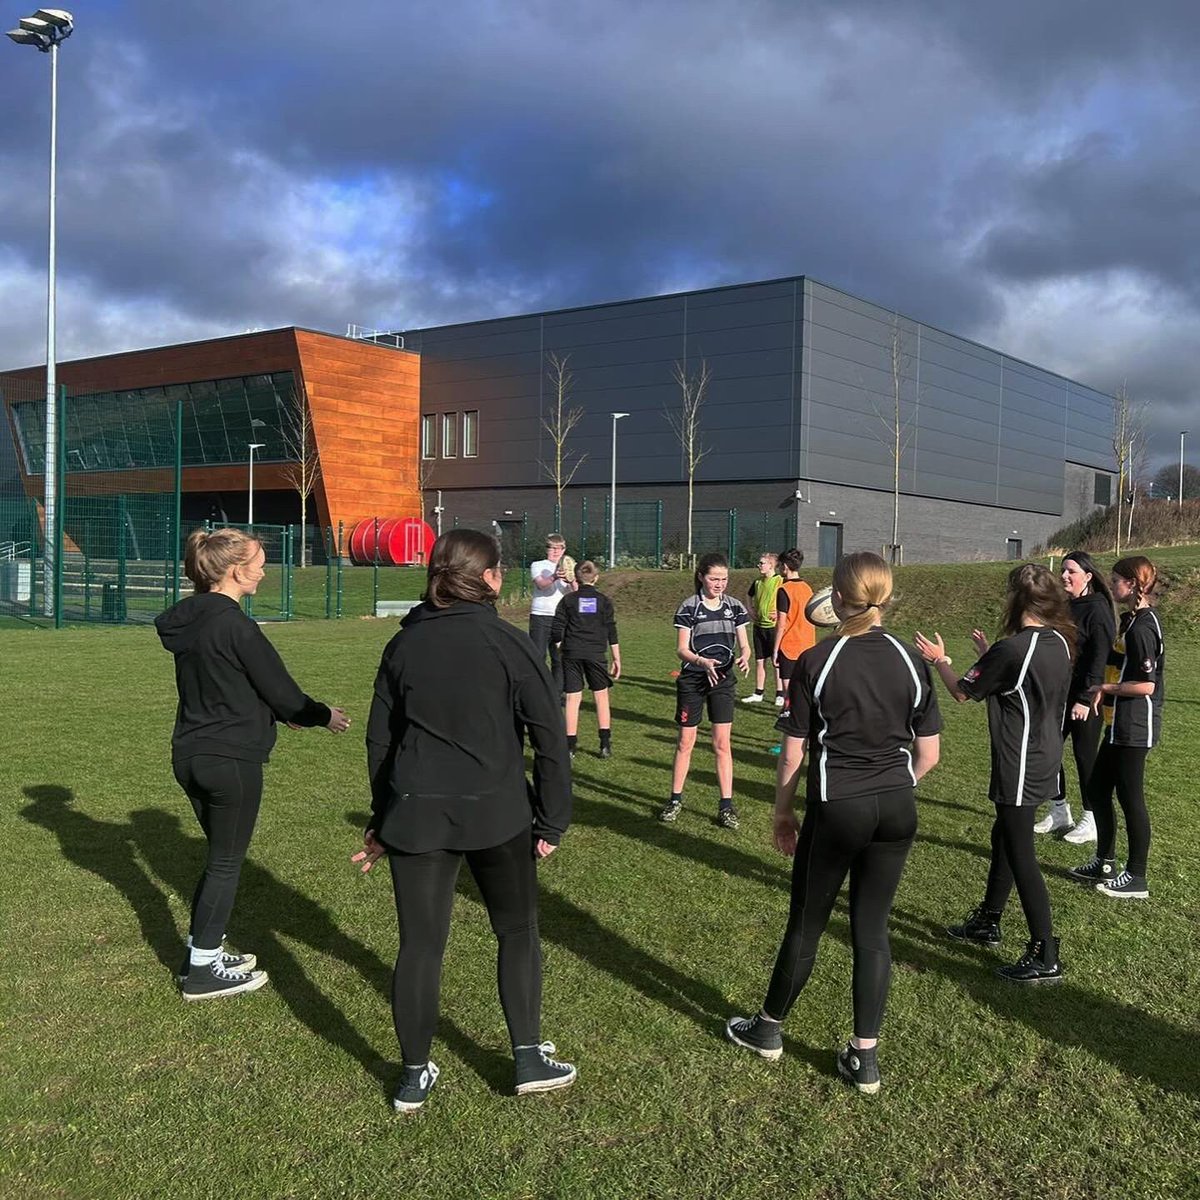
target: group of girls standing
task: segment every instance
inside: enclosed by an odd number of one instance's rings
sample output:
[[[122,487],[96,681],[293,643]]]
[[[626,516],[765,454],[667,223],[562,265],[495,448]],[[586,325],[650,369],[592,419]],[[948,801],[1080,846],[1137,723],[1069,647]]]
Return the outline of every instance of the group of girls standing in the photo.
[[[1034,853],[1034,825],[1038,805],[1061,798],[1064,737],[1072,736],[1086,804],[1096,823],[1097,855],[1071,873],[1110,898],[1145,898],[1149,825],[1143,790],[1144,759],[1160,737],[1165,649],[1160,622],[1150,605],[1157,583],[1154,565],[1142,556],[1122,559],[1112,567],[1112,596],[1126,608],[1118,629],[1103,617],[1109,594],[1090,557],[1077,553],[1067,556],[1060,579],[1040,564],[1022,564],[1010,573],[999,640],[992,645],[980,629],[971,634],[979,659],[959,677],[939,635],[916,635],[917,655],[881,627],[893,594],[890,568],[875,554],[848,554],[833,570],[833,605],[841,622],[836,634],[802,656],[790,684],[776,788],[774,839],[778,850],[794,858],[788,922],[763,1004],[752,1017],[730,1017],[725,1030],[730,1041],[770,1060],[782,1055],[781,1025],[813,969],[817,948],[843,881],[849,876],[854,1034],[837,1056],[838,1073],[864,1094],[880,1089],[877,1046],[890,973],[888,926],[891,906],[917,827],[914,786],[938,761],[941,724],[929,669],[932,665],[955,701],[987,700],[990,742],[989,798],[995,806],[989,871],[983,902],[947,933],[954,939],[992,945],[1001,942],[1000,917],[1015,882],[1030,936],[1019,959],[996,969],[999,977],[1016,984],[1050,984],[1063,978],[1049,895]],[[1129,846],[1125,870],[1116,872],[1113,789],[1125,815]],[[793,803],[806,750],[809,758],[804,821],[797,827]],[[1087,753],[1102,728],[1104,740],[1093,763]]]

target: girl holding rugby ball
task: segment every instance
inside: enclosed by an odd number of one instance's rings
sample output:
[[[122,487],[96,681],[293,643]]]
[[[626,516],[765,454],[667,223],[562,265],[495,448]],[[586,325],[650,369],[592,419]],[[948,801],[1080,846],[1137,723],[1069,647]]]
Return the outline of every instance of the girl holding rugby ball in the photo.
[[[748,675],[751,652],[747,632],[750,616],[742,601],[728,595],[728,563],[722,555],[713,553],[701,556],[695,574],[696,592],[681,603],[673,619],[677,634],[677,652],[682,664],[677,680],[676,722],[680,728],[674,757],[671,798],[658,815],[661,822],[675,822],[682,808],[682,795],[702,713],[706,708],[711,725],[719,793],[718,824],[727,829],[738,829],[739,821],[732,801],[733,777],[731,734],[736,688],[734,668]]]

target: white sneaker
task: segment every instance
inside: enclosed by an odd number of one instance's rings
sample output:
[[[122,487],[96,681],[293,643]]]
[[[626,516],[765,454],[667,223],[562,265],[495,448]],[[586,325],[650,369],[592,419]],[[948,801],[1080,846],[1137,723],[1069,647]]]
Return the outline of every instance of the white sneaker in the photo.
[[[1052,833],[1070,829],[1073,825],[1069,805],[1065,802],[1053,802],[1050,810],[1045,817],[1034,825],[1034,832],[1041,834]]]
[[[755,704],[764,702],[764,697],[762,693],[755,692],[748,696],[742,698],[741,702],[744,704]]]
[[[785,700],[783,694],[777,694],[774,702],[776,707],[783,708]]]
[[[1089,843],[1095,843],[1097,839],[1097,832],[1093,812],[1085,810],[1079,822],[1064,836],[1064,840],[1070,843],[1078,845]]]

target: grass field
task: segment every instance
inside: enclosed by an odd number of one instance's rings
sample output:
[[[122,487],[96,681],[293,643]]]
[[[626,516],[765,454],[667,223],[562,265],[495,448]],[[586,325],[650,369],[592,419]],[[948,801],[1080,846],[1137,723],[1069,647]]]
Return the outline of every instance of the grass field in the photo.
[[[387,876],[360,878],[349,864],[367,809],[361,733],[377,658],[393,622],[301,622],[268,630],[305,689],[348,708],[358,725],[345,737],[282,730],[231,933],[270,970],[272,985],[251,997],[184,1006],[172,985],[203,844],[167,762],[174,698],[171,665],[150,629],[0,631],[7,709],[0,811],[0,1018],[5,1070],[0,1080],[0,1193],[6,1197],[477,1197],[1193,1197],[1200,1194],[1200,1063],[1196,1051],[1200,912],[1194,752],[1200,730],[1200,644],[1177,589],[1178,627],[1170,619],[1165,744],[1150,757],[1147,788],[1155,827],[1149,904],[1112,903],[1068,881],[1064,869],[1087,856],[1060,841],[1041,841],[1068,978],[1059,988],[1028,992],[993,978],[997,955],[947,942],[939,930],[979,900],[987,867],[986,730],[980,707],[947,707],[943,762],[920,789],[921,832],[896,903],[893,988],[880,1054],[885,1087],[874,1101],[845,1089],[833,1075],[833,1053],[850,1031],[848,923],[839,904],[812,980],[787,1025],[783,1062],[769,1065],[724,1043],[723,1020],[760,1002],[786,915],[788,865],[769,848],[774,710],[741,709],[734,728],[740,832],[716,828],[713,761],[700,742],[679,825],[665,828],[652,819],[670,783],[673,636],[665,619],[636,615],[683,591],[656,576],[617,585],[627,677],[615,689],[615,758],[599,761],[589,709],[576,765],[576,820],[561,851],[540,867],[546,972],[544,1031],[581,1070],[578,1086],[564,1094],[516,1100],[494,981],[494,942],[472,883],[460,883],[434,1055],[444,1073],[424,1113],[401,1120],[387,1104],[399,1064],[385,995],[397,936]],[[968,658],[967,629],[1004,568],[951,568],[921,584],[911,575],[894,626],[906,634],[935,595],[955,660]],[[1004,957],[1016,957],[1026,936],[1015,898],[1005,923]]]

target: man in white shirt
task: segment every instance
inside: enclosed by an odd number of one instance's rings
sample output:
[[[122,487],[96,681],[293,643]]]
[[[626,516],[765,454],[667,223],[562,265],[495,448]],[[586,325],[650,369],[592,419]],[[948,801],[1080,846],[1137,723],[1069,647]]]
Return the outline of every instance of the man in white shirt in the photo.
[[[544,559],[533,562],[530,567],[532,594],[529,635],[538,653],[544,659],[549,652],[551,673],[556,687],[562,693],[563,677],[560,651],[552,644],[550,636],[555,613],[562,596],[572,588],[560,563],[566,549],[565,539],[558,532],[547,535]]]

